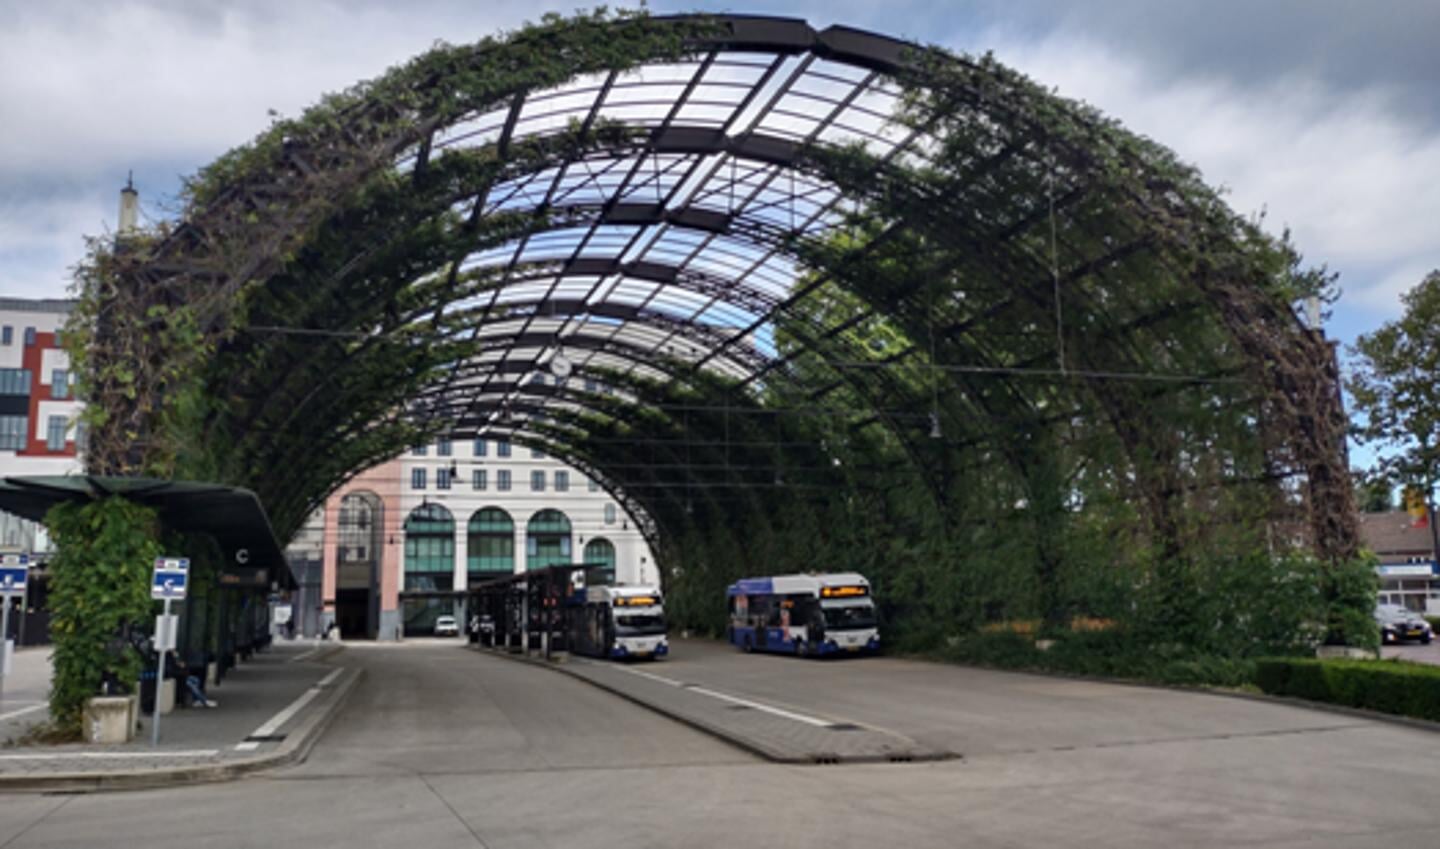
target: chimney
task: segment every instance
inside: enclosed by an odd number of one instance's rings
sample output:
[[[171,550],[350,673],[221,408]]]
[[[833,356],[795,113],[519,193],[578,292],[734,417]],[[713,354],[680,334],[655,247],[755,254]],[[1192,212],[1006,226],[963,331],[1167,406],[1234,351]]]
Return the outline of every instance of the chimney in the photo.
[[[122,238],[132,234],[138,227],[138,193],[133,185],[133,171],[127,179],[127,185],[121,190],[120,197],[118,236]]]

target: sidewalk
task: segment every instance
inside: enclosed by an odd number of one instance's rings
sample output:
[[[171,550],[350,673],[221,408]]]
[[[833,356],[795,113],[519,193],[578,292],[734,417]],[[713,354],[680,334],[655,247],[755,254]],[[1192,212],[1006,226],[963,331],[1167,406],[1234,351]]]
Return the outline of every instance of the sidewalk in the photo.
[[[137,740],[121,745],[14,746],[23,728],[46,719],[43,687],[37,691],[36,680],[48,683],[49,651],[43,650],[16,663],[15,688],[8,687],[0,707],[0,730],[12,744],[0,749],[0,790],[100,789],[220,780],[302,759],[358,679],[359,672],[337,664],[342,647],[336,643],[283,642],[230,670],[209,695],[220,705],[215,709],[179,708],[160,718],[160,746],[151,746],[152,716],[145,714]]]

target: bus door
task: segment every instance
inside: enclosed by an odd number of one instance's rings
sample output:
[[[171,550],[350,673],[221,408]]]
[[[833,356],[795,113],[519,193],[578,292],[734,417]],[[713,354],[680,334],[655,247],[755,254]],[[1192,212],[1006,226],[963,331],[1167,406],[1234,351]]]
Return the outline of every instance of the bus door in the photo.
[[[775,610],[774,598],[770,596],[752,596],[749,601],[749,607],[754,635],[754,648],[764,648],[768,641],[768,629]]]

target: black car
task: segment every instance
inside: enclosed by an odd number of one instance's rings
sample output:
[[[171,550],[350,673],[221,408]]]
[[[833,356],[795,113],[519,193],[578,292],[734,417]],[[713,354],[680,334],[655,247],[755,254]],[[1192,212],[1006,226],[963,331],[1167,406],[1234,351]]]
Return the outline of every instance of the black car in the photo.
[[[1425,645],[1432,641],[1432,630],[1428,622],[1419,615],[1400,605],[1382,604],[1375,609],[1375,619],[1380,628],[1383,643],[1397,643],[1409,640],[1417,640]]]

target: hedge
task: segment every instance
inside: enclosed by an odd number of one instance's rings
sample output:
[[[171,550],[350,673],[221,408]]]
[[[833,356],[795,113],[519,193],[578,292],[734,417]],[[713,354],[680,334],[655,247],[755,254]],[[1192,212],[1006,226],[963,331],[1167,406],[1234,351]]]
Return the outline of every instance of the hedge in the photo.
[[[1323,702],[1436,721],[1440,721],[1440,667],[1397,661],[1326,660],[1286,658],[1267,658],[1256,661],[1256,684],[1266,693]]]

